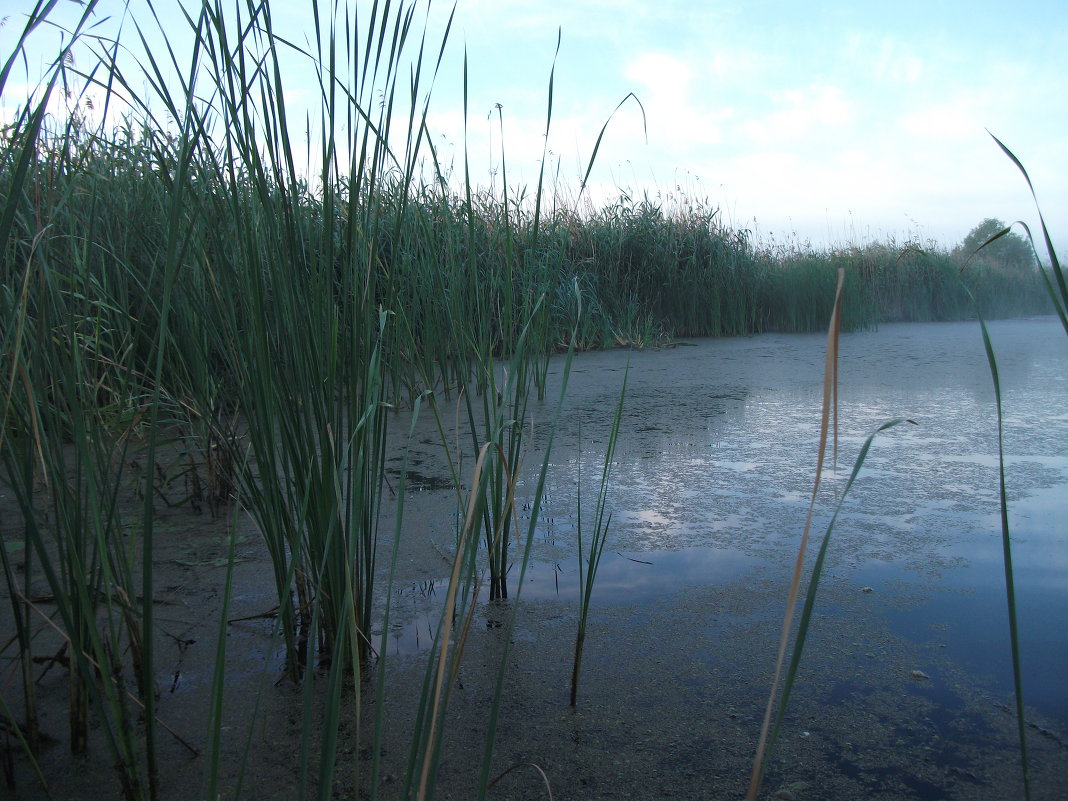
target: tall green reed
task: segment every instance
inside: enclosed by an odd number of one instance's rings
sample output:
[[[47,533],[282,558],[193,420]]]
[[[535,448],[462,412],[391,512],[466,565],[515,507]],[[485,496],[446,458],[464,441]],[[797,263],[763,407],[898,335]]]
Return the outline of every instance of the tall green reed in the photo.
[[[1054,309],[1068,334],[1068,282],[1065,278],[1064,272],[1055,250],[1030,177],[1022,163],[1009,148],[996,137],[991,134],[998,146],[1020,171],[1024,178],[1035,202],[1039,216],[1043,245],[1050,263],[1049,270],[1053,277],[1041,266],[1037,249],[1034,245],[1034,239],[1028,226],[1022,222],[1018,223],[1023,227],[1032,246],[1044,285]],[[992,236],[981,248],[1007,234],[1011,230],[1007,228]]]
[[[476,507],[480,516],[490,577],[490,600],[508,598],[507,580],[511,540],[515,533],[513,522],[515,515],[515,485],[522,467],[531,385],[532,360],[526,350],[529,324],[521,334],[512,357],[500,375],[496,364],[490,359],[483,359],[477,380],[485,386],[476,402],[470,392],[464,395],[474,453],[486,453],[485,482],[481,485]]]
[[[112,676],[118,668],[107,657],[119,650],[117,620],[128,626],[146,713],[144,760],[149,796],[157,795],[152,674],[153,507],[158,445],[172,414],[185,414],[216,433],[224,405],[239,408],[253,460],[234,454],[249,503],[272,548],[291,671],[300,664],[299,641],[316,621],[320,657],[334,660],[333,686],[367,649],[386,421],[382,392],[382,344],[388,315],[376,308],[378,266],[368,259],[359,205],[347,221],[348,250],[340,256],[332,231],[325,237],[294,168],[268,6],[260,5],[230,29],[219,7],[206,4],[189,21],[194,43],[188,65],[168,54],[181,83],[177,96],[163,79],[169,65],[148,49],[141,65],[150,96],[132,91],[138,80],[107,51],[100,57],[108,75],[82,74],[87,84],[122,88],[145,116],[147,135],[119,153],[118,167],[149,167],[131,187],[154,189],[155,216],[139,208],[119,218],[142,216],[145,229],[159,222],[157,247],[123,261],[128,242],[110,240],[108,200],[123,177],[99,172],[108,158],[89,145],[87,162],[69,147],[80,142],[76,116],[56,140],[59,166],[35,164],[46,98],[9,133],[4,161],[11,184],[3,217],[6,231],[35,218],[17,208],[27,195],[18,188],[30,178],[69,177],[35,217],[67,215],[54,234],[84,225],[76,237],[5,235],[5,280],[23,256],[26,266],[22,297],[6,299],[5,353],[12,353],[3,430],[19,432],[4,442],[3,454],[40,567],[49,576],[73,657],[72,745],[83,749],[88,716],[85,698],[98,690],[94,669]],[[132,423],[144,420],[144,497],[135,553],[124,549],[116,510]],[[127,797],[141,797],[138,750],[122,692],[105,681],[97,707],[122,730],[112,740]],[[54,544],[37,527],[33,461],[41,456],[48,479],[56,524]],[[368,139],[359,169],[386,170],[389,157],[383,114]],[[369,28],[398,46],[412,17],[410,7],[397,15],[392,28],[373,19]],[[157,136],[151,104],[160,103],[182,126],[178,137]],[[193,100],[205,75],[214,83],[218,106],[209,113]],[[256,126],[264,110],[279,123],[263,151]],[[226,122],[222,143],[210,140],[214,112]],[[108,610],[109,631],[99,638],[96,628],[101,606]],[[68,62],[63,52],[51,77],[50,90]],[[88,215],[69,199],[83,194],[89,198]],[[32,645],[24,635],[19,643],[27,665]],[[71,262],[54,246],[70,242]],[[27,397],[14,395],[20,373]],[[172,311],[179,318],[173,338],[169,324]],[[30,341],[43,344],[30,355],[24,354]],[[338,215],[327,200],[331,226]],[[15,616],[25,623],[29,605]]]
[[[579,479],[576,513],[579,587],[579,616],[577,628],[570,691],[570,706],[575,707],[577,703],[577,692],[588,618],[594,583],[606,543],[612,513],[606,513],[607,495],[616,445],[618,438],[624,405],[629,368],[628,364],[605,449],[605,454],[594,512],[592,533],[587,542],[583,538],[583,521],[581,499],[581,473]]]
[[[0,444],[6,477],[18,500],[23,532],[5,534],[4,571],[14,617],[26,744],[36,741],[32,657],[48,646],[33,634],[41,605],[31,603],[30,575],[45,575],[72,658],[72,721],[97,718],[127,798],[157,794],[155,757],[153,563],[158,534],[153,521],[163,461],[178,447],[192,452],[191,478],[205,474],[215,512],[233,490],[262,533],[271,559],[289,675],[304,680],[307,720],[317,698],[327,710],[316,770],[311,756],[313,732],[304,732],[302,784],[308,793],[328,794],[336,769],[343,691],[369,658],[389,404],[418,403],[426,388],[463,389],[475,453],[485,452],[475,501],[502,596],[512,553],[525,570],[532,528],[522,549],[513,505],[526,441],[529,393],[544,391],[550,353],[613,343],[646,343],[659,336],[737,333],[810,324],[785,286],[822,286],[837,265],[829,256],[800,271],[755,249],[746,234],[721,228],[711,210],[671,211],[647,200],[587,213],[547,203],[544,164],[533,197],[511,187],[488,193],[473,185],[467,160],[458,190],[430,147],[426,122],[430,93],[448,37],[419,33],[415,3],[337,8],[313,3],[314,41],[305,46],[276,31],[268,2],[189,6],[187,32],[163,30],[163,44],[153,50],[154,10],[126,28],[145,52],[132,68],[119,56],[130,43],[95,39],[97,62],[81,70],[61,51],[36,98],[5,131],[0,149],[4,413]],[[295,54],[314,70],[320,100],[316,165],[302,166],[286,92],[284,53]],[[874,257],[854,268],[859,326],[908,301],[899,278]],[[50,129],[47,101],[73,76],[104,94],[99,125],[76,113]],[[40,1],[0,76],[2,91],[25,41],[54,8]],[[475,576],[478,537],[463,538],[464,575]],[[107,109],[124,101],[131,112],[116,131],[106,131]],[[18,577],[6,543],[23,540],[25,578]],[[128,678],[147,708],[142,725],[124,689]],[[546,132],[552,123],[555,64],[550,74]],[[216,674],[214,703],[220,710],[225,677]],[[131,509],[125,492],[135,482],[143,495]],[[433,163],[429,182],[418,171],[423,155]],[[314,660],[330,667],[325,682],[318,682]],[[129,663],[116,658],[120,643],[131,645]],[[79,32],[97,6],[87,5]]]
[[[537,472],[529,512],[530,516],[519,562],[517,588],[513,602],[513,611],[505,628],[502,652],[497,673],[496,684],[489,719],[486,730],[479,784],[479,801],[485,798],[491,785],[491,762],[500,714],[508,663],[516,617],[515,615],[530,560],[544,494],[545,483],[548,476],[553,443],[563,412],[565,398],[575,351],[575,336],[581,317],[581,302],[577,299],[578,307],[571,338],[561,369],[560,386],[551,421],[548,426],[542,461]],[[576,284],[575,293],[579,291]]]
[[[1013,564],[1006,468],[1004,450],[1004,420],[1001,385],[995,352],[985,320],[980,312],[979,320],[984,348],[993,385],[997,419],[999,503],[1000,522],[1010,644],[1010,658],[1012,666],[1016,716],[1023,780],[1024,798],[1032,798],[1030,761],[1025,713],[1022,664],[1020,654],[1020,639]],[[1050,262],[1049,274],[1042,265],[1029,228],[1023,223],[1035,260],[1054,310],[1068,334],[1068,286],[1054,248],[1031,180],[1022,163],[1002,141],[990,134],[1000,149],[1019,169],[1030,189],[1038,211],[1045,249]],[[1011,227],[1006,227],[992,235],[974,251],[973,256],[1011,231]]]
[[[28,632],[32,617],[45,615],[30,595],[30,577],[39,572],[48,584],[60,623],[52,624],[70,660],[69,718],[71,750],[81,754],[89,749],[90,716],[95,717],[117,771],[123,797],[131,799],[158,795],[152,609],[152,509],[157,443],[171,416],[161,411],[169,401],[143,370],[131,369],[126,356],[137,347],[139,321],[113,293],[125,270],[99,217],[84,214],[84,197],[95,197],[108,177],[93,158],[92,136],[76,113],[54,134],[44,131],[45,110],[57,85],[66,85],[74,64],[71,53],[96,8],[90,2],[68,42],[48,72],[42,97],[26,106],[5,133],[2,161],[7,189],[0,228],[5,286],[23,286],[22,298],[5,297],[4,356],[10,371],[4,405],[2,459],[23,520],[26,584],[20,589],[5,558],[5,573],[17,623],[31,751],[37,735],[29,666],[34,645]],[[160,366],[165,349],[169,296],[182,227],[174,214],[158,260],[164,290],[155,307],[161,323],[142,354]],[[119,495],[129,480],[127,461],[142,418],[148,418],[141,476],[144,500],[140,519],[127,520]],[[15,51],[5,63],[2,83],[32,30],[44,22],[55,4],[37,4]],[[68,236],[70,220],[85,224],[80,236]],[[140,536],[127,541],[126,525],[132,524]],[[127,694],[128,677],[137,684],[137,696]],[[110,269],[95,271],[102,252]],[[131,654],[131,664],[123,665],[123,651]],[[37,477],[44,485],[43,497],[37,490]]]

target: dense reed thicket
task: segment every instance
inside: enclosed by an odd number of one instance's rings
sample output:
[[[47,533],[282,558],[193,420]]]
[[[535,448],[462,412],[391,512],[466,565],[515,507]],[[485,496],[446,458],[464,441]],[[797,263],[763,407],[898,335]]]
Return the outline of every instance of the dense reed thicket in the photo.
[[[728,336],[770,331],[813,331],[827,320],[837,268],[847,271],[842,324],[848,330],[890,322],[964,319],[974,314],[964,288],[970,288],[988,318],[1038,312],[1044,301],[1040,276],[986,263],[966,269],[946,251],[910,243],[872,243],[826,251],[762,248],[745,232],[721,226],[714,211],[689,206],[667,211],[651,200],[622,202],[602,209],[541,211],[537,230],[528,206],[480,192],[468,199],[436,184],[413,186],[387,174],[375,191],[351,198],[340,185],[325,198],[302,184],[253,186],[247,174],[218,170],[226,154],[209,150],[194,152],[182,206],[187,230],[171,325],[175,339],[191,335],[212,321],[211,294],[240,300],[261,271],[258,256],[235,246],[249,221],[257,234],[269,231],[267,215],[278,212],[295,247],[287,278],[333,267],[328,279],[345,326],[364,310],[350,299],[370,292],[367,303],[397,317],[385,361],[395,387],[463,383],[474,353],[486,343],[498,357],[509,351],[539,297],[547,297],[532,340],[552,348],[566,346],[574,317],[572,285],[577,279],[585,308],[578,347],[640,346],[675,336]],[[167,165],[176,163],[183,144],[157,130],[131,127],[102,137],[76,120],[38,140],[11,239],[21,260],[33,254],[68,275],[95,277],[84,296],[92,319],[122,315],[132,335],[125,354],[143,373],[159,318],[163,276],[158,249],[169,223]],[[9,129],[4,138],[3,188],[9,197],[19,132]],[[10,246],[5,287],[17,287],[22,275]],[[168,386],[184,380],[181,362],[169,362]],[[209,347],[209,365],[222,365],[221,342]],[[354,239],[346,231],[354,218],[366,225]],[[359,273],[344,275],[352,264],[363,265]],[[217,370],[220,382],[234,378]],[[329,253],[332,265],[317,263]]]

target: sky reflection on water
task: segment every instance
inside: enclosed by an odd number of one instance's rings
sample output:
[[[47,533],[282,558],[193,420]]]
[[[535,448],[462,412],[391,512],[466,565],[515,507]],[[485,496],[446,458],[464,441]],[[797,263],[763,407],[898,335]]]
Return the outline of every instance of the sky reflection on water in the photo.
[[[977,325],[968,323],[885,326],[879,331],[845,335],[842,342],[838,465],[827,469],[812,536],[821,536],[863,440],[883,421],[901,416],[917,422],[879,434],[833,534],[827,568],[861,586],[914,586],[921,603],[903,611],[889,603],[881,613],[891,628],[919,642],[939,634],[965,669],[989,676],[998,689],[1011,688],[998,496],[996,406]],[[626,580],[640,581],[640,596],[672,592],[682,583],[723,582],[758,564],[776,563],[787,571],[804,522],[818,440],[822,337],[754,339],[701,342],[698,347],[657,354],[632,354],[631,387],[607,505],[615,514],[608,547],[635,557],[652,550],[659,565],[645,572],[625,571],[596,588],[595,603],[626,596]],[[1068,509],[1068,416],[1059,411],[1068,408],[1068,343],[1055,318],[997,321],[989,325],[1001,378],[1013,552],[1028,702],[1068,722],[1068,544],[1063,520]],[[588,435],[613,400],[604,387],[597,403],[584,398],[582,453],[574,437],[552,485],[576,484],[580,465],[585,497],[594,497],[601,458]],[[574,525],[564,507],[549,505],[556,529]],[[778,361],[754,370],[755,356],[770,354]],[[580,381],[572,388],[580,398],[586,389]],[[571,539],[556,535],[554,548]]]
[[[594,605],[635,604],[670,596],[684,588],[742,581],[755,568],[778,570],[785,587],[803,527],[816,457],[824,339],[820,336],[768,336],[703,342],[662,352],[584,354],[568,388],[569,409],[554,444],[553,465],[523,595],[530,600],[578,599],[576,490],[580,484],[587,514],[593,507],[603,462],[603,444],[627,361],[631,367],[625,413],[607,500],[613,519],[593,598]],[[998,501],[996,414],[991,380],[976,324],[886,325],[879,331],[844,335],[841,348],[838,463],[828,462],[813,528],[812,556],[864,440],[882,421],[904,416],[917,422],[879,434],[844,508],[831,541],[826,569],[838,579],[880,592],[879,615],[889,629],[918,643],[938,641],[963,668],[990,681],[999,691],[1011,688]],[[1044,713],[1068,722],[1068,551],[1064,523],[1068,505],[1068,387],[1068,342],[1055,319],[995,321],[989,325],[1001,375],[1014,562],[1028,701]],[[894,603],[896,595],[913,599],[909,604]]]

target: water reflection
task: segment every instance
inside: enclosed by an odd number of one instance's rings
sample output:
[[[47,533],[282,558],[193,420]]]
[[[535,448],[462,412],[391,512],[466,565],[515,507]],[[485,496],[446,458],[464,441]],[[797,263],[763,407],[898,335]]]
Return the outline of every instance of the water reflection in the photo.
[[[822,383],[823,337],[774,337],[698,342],[696,347],[653,353],[603,353],[583,357],[569,387],[570,408],[554,444],[553,465],[524,598],[577,599],[576,504],[578,486],[588,509],[596,496],[605,439],[621,379],[620,365],[631,362],[630,389],[608,497],[613,520],[593,604],[629,604],[669,596],[683,586],[726,583],[761,565],[788,575],[803,524],[816,456]],[[887,419],[906,416],[917,422],[880,434],[840,518],[828,556],[827,569],[842,580],[876,588],[884,624],[920,643],[936,638],[968,670],[995,676],[1000,689],[1009,681],[998,498],[996,416],[992,386],[978,329],[971,323],[893,326],[843,337],[838,462],[827,466],[814,532],[820,536],[867,434]],[[990,325],[1004,394],[1006,456],[1028,697],[1041,711],[1068,721],[1068,636],[1059,624],[1068,608],[1068,551],[1063,523],[1068,501],[1068,381],[1068,344],[1055,319],[999,321]],[[895,594],[913,599],[906,609],[893,602]]]
[[[738,550],[719,550],[706,547],[697,547],[674,551],[652,552],[606,552],[602,557],[593,592],[593,602],[601,607],[650,602],[687,586],[725,583],[735,579],[762,562]],[[433,644],[449,585],[447,577],[396,588],[393,594],[388,654],[415,654],[428,650]],[[560,601],[577,604],[579,597],[579,565],[577,557],[554,562],[536,561],[527,567],[519,602]],[[480,607],[480,619],[487,625],[499,625],[501,614],[500,607],[484,600]],[[381,638],[381,630],[374,634],[376,648]],[[516,567],[511,578],[516,581]],[[484,591],[480,597],[489,597]]]
[[[839,462],[826,473],[815,530],[820,534],[866,435],[887,418],[907,416],[918,423],[880,434],[838,523],[828,560],[830,569],[862,586],[906,582],[924,590],[925,604],[906,613],[885,612],[890,625],[920,641],[936,620],[947,626],[953,650],[967,667],[998,674],[1001,689],[1012,677],[991,650],[1007,654],[1003,565],[998,510],[996,407],[980,336],[973,324],[924,326],[886,326],[881,331],[847,335],[842,342]],[[662,560],[670,569],[620,578],[641,582],[641,593],[651,593],[659,575],[665,593],[698,562],[701,549],[785,564],[802,525],[818,438],[822,343],[794,337],[701,343],[676,365],[677,354],[654,354],[659,369],[642,386],[644,362],[631,368],[638,388],[627,407],[632,426],[624,429],[609,495],[609,508],[615,510],[611,544],[630,553],[678,551],[680,558]],[[1068,346],[1055,319],[999,321],[990,327],[1002,383],[1016,578],[1030,700],[1046,713],[1068,720],[1068,635],[1052,624],[1068,611],[1068,550],[1062,522],[1068,500],[1068,383],[1064,375]],[[583,463],[584,486],[595,476],[598,453],[571,457],[553,481],[573,486],[579,479],[574,465]],[[592,425],[598,412],[592,410],[572,424]],[[721,392],[696,391],[702,382],[728,388]],[[762,369],[760,358],[776,354],[781,358]],[[558,522],[568,514],[557,506],[553,512]],[[556,492],[556,500],[567,503],[567,493]]]
[[[733,580],[762,561],[739,550],[710,548],[703,546],[670,551],[608,552],[603,555],[596,578],[593,596],[594,602],[600,605],[619,605],[653,600],[687,585],[724,583]],[[527,600],[566,599],[577,601],[579,590],[579,565],[576,557],[547,566],[543,562],[528,569],[522,595]]]

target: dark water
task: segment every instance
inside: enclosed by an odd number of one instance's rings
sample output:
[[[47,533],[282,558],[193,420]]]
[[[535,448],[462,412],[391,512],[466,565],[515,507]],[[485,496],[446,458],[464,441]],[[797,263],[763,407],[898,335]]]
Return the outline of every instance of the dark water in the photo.
[[[825,341],[822,336],[769,336],[704,342],[660,352],[590,354],[579,359],[569,387],[569,411],[557,435],[549,489],[522,591],[527,600],[578,599],[575,502],[579,485],[587,508],[592,508],[603,462],[603,444],[626,365],[631,364],[625,416],[611,479],[607,508],[614,514],[592,601],[597,608],[648,603],[699,588],[743,581],[755,571],[783,576],[783,594],[768,601],[783,606],[786,579],[800,541],[816,458]],[[993,388],[977,324],[889,325],[876,332],[845,334],[841,343],[838,462],[826,468],[811,535],[809,565],[865,437],[884,420],[905,416],[914,422],[879,434],[833,532],[826,569],[839,594],[866,593],[877,624],[910,641],[937,648],[977,682],[1003,695],[1013,691],[998,496],[996,411]],[[1027,704],[1044,715],[1068,724],[1068,533],[1068,339],[1055,319],[996,321],[990,327],[1002,384],[1012,555],[1022,649],[1023,680]],[[402,587],[397,594],[412,613],[394,629],[397,652],[423,649],[432,641],[436,588]],[[835,616],[848,614],[833,597],[817,605],[831,627]]]

